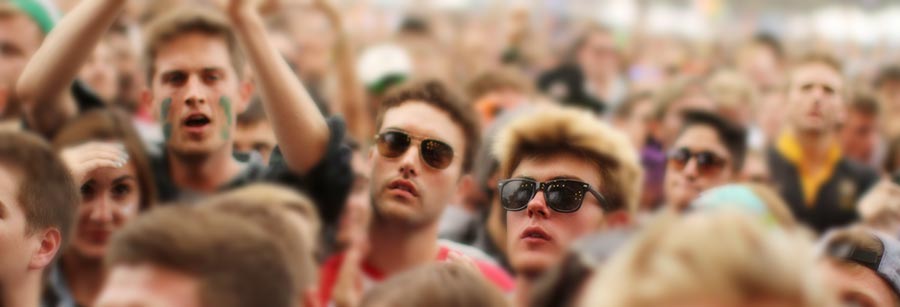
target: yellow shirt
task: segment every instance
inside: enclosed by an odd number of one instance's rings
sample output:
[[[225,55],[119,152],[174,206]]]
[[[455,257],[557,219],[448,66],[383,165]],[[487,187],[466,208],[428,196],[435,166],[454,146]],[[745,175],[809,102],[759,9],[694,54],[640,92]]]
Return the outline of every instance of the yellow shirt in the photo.
[[[842,155],[839,145],[834,141],[829,147],[826,159],[825,166],[815,171],[809,159],[807,159],[795,135],[789,132],[785,132],[778,138],[777,145],[777,150],[789,161],[796,166],[800,180],[805,202],[808,207],[813,206],[816,202],[816,197],[821,186],[833,175],[834,169]]]

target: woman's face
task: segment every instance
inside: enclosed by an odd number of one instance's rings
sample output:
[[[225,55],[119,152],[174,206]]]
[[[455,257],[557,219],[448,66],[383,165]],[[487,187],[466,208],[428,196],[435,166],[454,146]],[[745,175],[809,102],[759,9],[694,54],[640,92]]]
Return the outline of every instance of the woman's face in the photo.
[[[106,248],[112,234],[137,215],[140,207],[141,191],[138,182],[137,172],[133,162],[129,162],[125,166],[118,168],[103,168],[97,169],[88,174],[86,182],[80,187],[82,199],[78,212],[77,229],[71,245],[73,251],[83,257],[101,259],[105,254]]]

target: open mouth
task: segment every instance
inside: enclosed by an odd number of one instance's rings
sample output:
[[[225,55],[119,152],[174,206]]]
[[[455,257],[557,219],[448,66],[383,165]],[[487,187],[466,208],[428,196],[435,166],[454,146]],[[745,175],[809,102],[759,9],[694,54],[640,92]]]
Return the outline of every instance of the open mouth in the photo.
[[[195,114],[197,115],[192,115],[185,119],[184,124],[185,126],[190,127],[202,127],[209,124],[210,122],[209,118],[204,115],[200,114]]]

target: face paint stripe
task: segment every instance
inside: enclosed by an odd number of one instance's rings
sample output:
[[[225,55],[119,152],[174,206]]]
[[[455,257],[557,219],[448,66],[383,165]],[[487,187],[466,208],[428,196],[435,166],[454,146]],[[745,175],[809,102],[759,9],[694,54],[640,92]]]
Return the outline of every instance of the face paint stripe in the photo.
[[[170,98],[165,98],[162,102],[160,114],[160,118],[163,123],[163,131],[164,139],[167,141],[171,139],[172,129],[172,124],[169,115],[172,99]]]
[[[225,96],[220,98],[219,103],[223,110],[226,120],[226,125],[222,128],[221,135],[223,139],[230,139],[230,132],[233,125],[233,121],[232,104],[229,98]]]

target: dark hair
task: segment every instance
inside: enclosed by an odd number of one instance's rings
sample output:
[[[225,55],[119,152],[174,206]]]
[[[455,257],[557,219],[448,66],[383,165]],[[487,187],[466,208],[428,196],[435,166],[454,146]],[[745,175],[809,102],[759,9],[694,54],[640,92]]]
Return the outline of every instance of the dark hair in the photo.
[[[887,152],[882,166],[882,170],[887,173],[893,174],[900,170],[900,162],[896,161],[896,157],[900,154],[900,136],[894,137],[888,142],[887,148]]]
[[[848,110],[849,110],[867,115],[874,116],[879,113],[879,105],[876,99],[871,95],[867,93],[862,92],[858,92],[853,94],[849,104],[847,106]]]
[[[201,209],[197,207],[180,207],[160,207],[127,224],[113,237],[106,259],[107,266],[112,269],[120,265],[150,264],[183,273],[196,278],[199,284],[199,296],[203,306],[230,307],[244,307],[259,306],[282,307],[293,306],[297,297],[296,288],[288,263],[292,259],[286,259],[276,238],[254,223],[233,214]]]
[[[900,81],[900,65],[893,64],[882,68],[874,80],[873,85],[874,88],[877,89],[885,85],[886,82],[896,81]]]
[[[390,91],[382,101],[376,122],[376,129],[380,129],[383,123],[384,115],[388,110],[402,105],[408,102],[422,102],[445,112],[463,131],[466,143],[462,167],[463,173],[468,173],[471,169],[474,162],[474,156],[479,147],[481,137],[478,119],[472,106],[461,101],[458,96],[442,83],[436,80],[426,80],[405,84]]]
[[[19,186],[15,197],[24,212],[26,225],[26,232],[32,234],[37,231],[50,228],[57,228],[60,232],[62,240],[59,250],[64,250],[71,236],[78,206],[80,202],[79,193],[69,171],[63,162],[53,151],[49,144],[37,136],[28,133],[18,132],[0,132],[0,166],[7,171],[14,174]]]
[[[714,129],[719,139],[725,146],[733,158],[732,168],[736,171],[740,170],[743,166],[747,150],[747,131],[742,127],[729,122],[717,114],[705,111],[695,110],[688,110],[683,113],[684,123],[679,136],[691,127],[700,125],[710,127]]]
[[[129,157],[129,162],[134,163],[140,194],[140,210],[147,210],[156,202],[156,187],[147,152],[138,133],[133,126],[129,117],[125,112],[115,109],[99,109],[84,113],[68,122],[53,139],[53,145],[58,152],[68,146],[78,145],[90,141],[121,141],[125,147]]]
[[[252,100],[247,109],[243,113],[238,114],[236,122],[240,126],[251,126],[256,124],[267,120],[267,117],[261,102],[261,99],[256,95]]]
[[[752,43],[763,46],[771,50],[778,60],[781,60],[784,56],[784,50],[781,43],[776,36],[771,33],[763,32],[755,35],[752,40]]]

